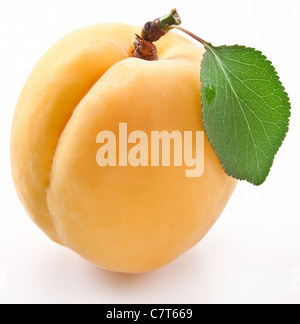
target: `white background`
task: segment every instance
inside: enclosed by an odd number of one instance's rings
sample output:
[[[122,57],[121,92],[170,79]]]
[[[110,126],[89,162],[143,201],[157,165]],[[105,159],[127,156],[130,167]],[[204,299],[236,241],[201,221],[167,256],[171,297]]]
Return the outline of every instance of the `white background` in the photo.
[[[299,70],[300,1],[282,1],[267,0],[235,1],[198,1],[137,1],[65,0],[37,1],[23,0],[0,1],[0,136],[0,195],[1,199],[0,220],[0,303],[209,303],[300,303],[300,144],[300,96]],[[235,193],[217,224],[197,246],[168,266],[150,273],[139,275],[131,275],[111,273],[91,265],[69,250],[52,243],[29,219],[16,196],[10,173],[9,145],[12,116],[20,92],[31,70],[39,58],[59,39],[69,32],[82,26],[104,22],[120,22],[143,25],[147,21],[169,12],[173,7],[177,8],[183,19],[183,26],[216,45],[242,44],[260,49],[273,62],[291,99],[292,111],[290,130],[287,138],[279,153],[267,182],[259,188],[246,183],[240,183]]]

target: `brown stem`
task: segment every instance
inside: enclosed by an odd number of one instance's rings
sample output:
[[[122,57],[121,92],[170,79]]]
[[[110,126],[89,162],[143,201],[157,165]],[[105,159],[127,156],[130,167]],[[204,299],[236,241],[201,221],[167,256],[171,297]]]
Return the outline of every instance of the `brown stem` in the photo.
[[[148,41],[143,39],[138,35],[136,35],[136,39],[134,42],[134,48],[133,55],[134,57],[150,61],[153,61],[158,60],[157,50],[156,46],[152,43]]]
[[[153,61],[158,60],[157,49],[153,42],[157,41],[169,31],[180,24],[181,24],[181,19],[178,14],[176,9],[173,9],[170,14],[157,19],[151,22],[147,22],[143,28],[141,35],[142,36],[136,35],[136,39],[134,42],[134,47],[133,56],[141,59]]]
[[[205,41],[201,38],[197,36],[189,31],[179,26],[181,23],[181,19],[176,9],[173,9],[170,14],[154,20],[154,21],[146,23],[142,31],[141,36],[136,35],[136,39],[134,42],[134,47],[133,56],[141,59],[153,61],[158,60],[157,49],[153,42],[158,40],[172,29],[177,29],[185,33],[199,42],[207,49],[213,47],[211,43]]]

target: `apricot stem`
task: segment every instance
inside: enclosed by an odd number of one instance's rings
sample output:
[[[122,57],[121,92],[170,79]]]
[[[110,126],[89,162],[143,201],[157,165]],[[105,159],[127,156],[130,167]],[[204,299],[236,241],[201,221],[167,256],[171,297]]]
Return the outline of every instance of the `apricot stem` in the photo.
[[[177,26],[181,24],[181,19],[176,9],[173,9],[170,13],[160,18],[158,18],[151,22],[151,21],[146,23],[143,28],[141,36],[143,40],[150,41],[148,42],[153,42],[157,41],[172,29],[175,28],[172,26]]]
[[[170,13],[160,18],[158,18],[151,22],[147,22],[144,26],[142,30],[141,36],[136,35],[136,39],[134,43],[134,47],[133,56],[141,59],[153,61],[158,60],[157,51],[157,47],[152,43],[157,41],[171,30],[176,29],[181,31],[185,33],[199,42],[207,49],[213,47],[211,43],[205,41],[201,38],[197,36],[189,31],[179,26],[182,22],[180,17],[175,8]]]
[[[136,39],[134,43],[134,47],[133,56],[141,59],[153,61],[158,60],[157,51],[156,46],[152,43],[159,40],[163,36],[176,26],[181,25],[181,19],[178,14],[176,9],[173,9],[170,13],[160,18],[158,18],[151,22],[147,22],[144,26],[142,30],[141,36],[136,35]]]

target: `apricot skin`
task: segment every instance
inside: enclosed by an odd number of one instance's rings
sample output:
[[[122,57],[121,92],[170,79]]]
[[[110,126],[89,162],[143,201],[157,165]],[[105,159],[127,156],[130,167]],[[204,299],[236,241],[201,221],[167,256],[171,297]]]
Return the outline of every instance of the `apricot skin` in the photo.
[[[200,104],[200,77],[199,72],[203,49],[175,33],[170,33],[157,42],[159,61],[151,62],[131,57],[134,34],[140,32],[142,28],[119,24],[101,24],[80,29],[68,35],[51,48],[34,68],[19,98],[12,127],[11,148],[12,173],[17,193],[27,212],[35,223],[54,241],[70,248],[92,263],[111,271],[136,273],[149,271],[166,265],[191,248],[202,239],[219,217],[233,192],[237,182],[225,174],[218,159],[209,143],[205,137],[205,170],[203,176],[198,178],[185,178],[186,167],[99,167],[96,162],[96,155],[100,145],[95,142],[100,130],[109,130],[118,135],[119,123],[128,123],[128,131],[141,130],[149,134],[154,130],[203,131]]]

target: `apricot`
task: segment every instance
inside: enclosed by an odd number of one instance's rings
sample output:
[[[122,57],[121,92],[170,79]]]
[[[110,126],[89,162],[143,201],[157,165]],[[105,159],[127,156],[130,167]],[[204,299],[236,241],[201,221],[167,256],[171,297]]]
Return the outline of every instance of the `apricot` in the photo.
[[[100,24],[73,31],[50,49],[34,68],[19,98],[12,126],[11,151],[12,174],[18,196],[31,218],[52,240],[69,248],[96,265],[112,271],[133,273],[146,272],[166,265],[198,243],[206,234],[221,214],[235,188],[237,181],[225,174],[217,157],[205,136],[204,143],[204,172],[202,177],[185,177],[186,167],[140,166],[134,167],[130,166],[100,167],[95,160],[100,145],[95,141],[100,130],[108,130],[118,134],[119,123],[127,123],[129,132],[139,129],[149,135],[153,131],[203,131],[200,104],[200,67],[203,51],[200,47],[175,33],[171,32],[157,42],[159,61],[148,61],[132,57],[132,45],[141,28],[122,24]]]

